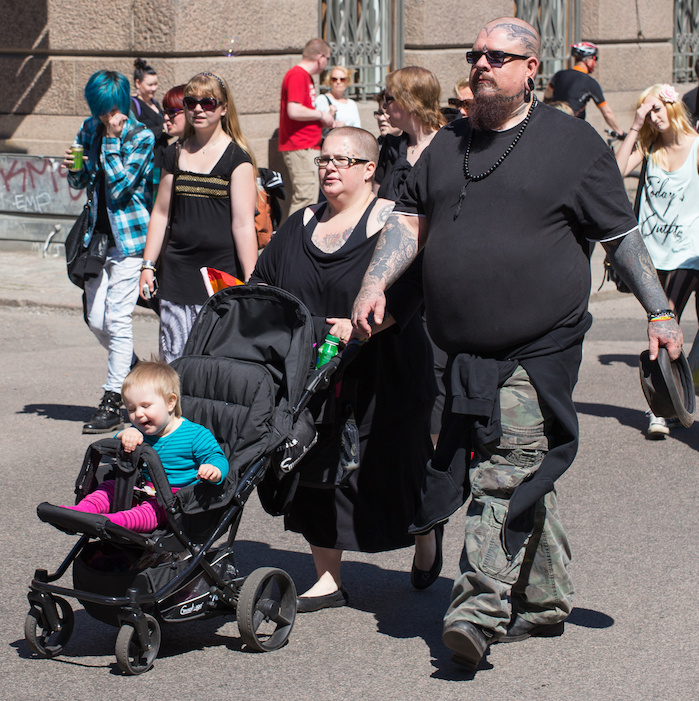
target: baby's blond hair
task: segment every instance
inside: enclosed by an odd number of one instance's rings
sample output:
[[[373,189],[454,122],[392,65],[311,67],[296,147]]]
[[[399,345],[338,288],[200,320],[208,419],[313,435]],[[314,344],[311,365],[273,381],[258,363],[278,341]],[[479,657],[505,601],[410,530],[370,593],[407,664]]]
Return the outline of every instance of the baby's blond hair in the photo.
[[[138,386],[149,386],[157,392],[167,401],[173,394],[176,398],[176,403],[174,409],[174,413],[177,418],[182,416],[180,400],[181,389],[179,375],[170,365],[161,361],[140,361],[132,369],[126,377],[122,385],[122,395],[131,388]]]

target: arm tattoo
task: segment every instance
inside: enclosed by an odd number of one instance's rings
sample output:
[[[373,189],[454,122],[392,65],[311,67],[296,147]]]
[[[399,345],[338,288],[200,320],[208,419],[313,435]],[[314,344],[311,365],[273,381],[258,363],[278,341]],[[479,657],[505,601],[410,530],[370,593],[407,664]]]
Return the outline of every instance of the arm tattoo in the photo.
[[[377,214],[377,221],[380,226],[384,226],[393,210],[395,205],[393,204],[387,204],[380,209]]]
[[[418,253],[418,238],[416,233],[406,226],[399,215],[390,215],[386,224],[380,233],[372,260],[367,270],[364,280],[364,286],[377,286],[383,289],[387,288],[407,269]]]
[[[647,311],[668,308],[668,302],[640,233],[636,230],[622,238],[602,244],[603,245],[615,268]]]
[[[615,267],[629,287],[647,311],[671,308],[646,248],[639,232],[635,230],[624,238],[603,244]],[[666,347],[671,359],[677,358],[682,351],[683,333],[675,320],[649,322],[648,327],[649,347],[651,351],[659,345]]]

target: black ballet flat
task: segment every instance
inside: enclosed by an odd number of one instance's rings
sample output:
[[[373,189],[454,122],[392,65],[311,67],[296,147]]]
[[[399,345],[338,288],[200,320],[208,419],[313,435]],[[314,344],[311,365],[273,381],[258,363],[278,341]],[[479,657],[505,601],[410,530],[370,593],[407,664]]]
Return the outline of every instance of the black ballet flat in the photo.
[[[411,572],[411,582],[413,587],[418,590],[424,590],[433,584],[439,576],[443,565],[442,545],[444,529],[444,523],[435,525],[434,529],[436,540],[436,552],[435,559],[431,568],[427,571],[418,569],[415,565],[415,561],[413,560]]]
[[[332,608],[346,606],[349,602],[349,596],[344,587],[340,587],[338,590],[326,595],[311,597],[297,597],[297,613],[314,612],[326,608]]]

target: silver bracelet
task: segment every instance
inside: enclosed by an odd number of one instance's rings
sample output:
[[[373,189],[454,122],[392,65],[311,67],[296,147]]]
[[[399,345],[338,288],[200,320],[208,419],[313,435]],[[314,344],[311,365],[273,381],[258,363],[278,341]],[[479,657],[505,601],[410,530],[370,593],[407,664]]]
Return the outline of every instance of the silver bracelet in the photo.
[[[148,270],[150,270],[154,272],[156,271],[155,263],[152,261],[144,259],[141,266],[141,271]]]

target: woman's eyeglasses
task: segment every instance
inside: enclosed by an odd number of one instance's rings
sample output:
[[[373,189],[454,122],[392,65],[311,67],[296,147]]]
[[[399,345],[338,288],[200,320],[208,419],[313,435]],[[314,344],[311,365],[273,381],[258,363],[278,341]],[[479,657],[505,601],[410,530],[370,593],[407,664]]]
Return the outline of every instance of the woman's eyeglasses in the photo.
[[[184,111],[181,109],[165,109],[164,112],[164,116],[168,116],[167,117],[172,120],[178,114],[182,113]]]
[[[528,56],[520,55],[497,50],[491,51],[468,51],[466,54],[467,63],[472,64],[476,64],[485,55],[486,60],[491,67],[498,68],[503,66],[506,59],[519,60],[525,60],[531,57]]]
[[[191,96],[185,96],[183,100],[184,107],[190,111],[194,110],[197,105],[200,105],[202,109],[207,112],[212,112],[222,103],[218,100],[212,97],[205,97],[198,99]]]
[[[359,158],[342,156],[326,157],[321,156],[313,158],[315,165],[322,168],[325,168],[332,162],[335,167],[339,169],[348,168],[358,163],[366,163],[371,162],[367,159],[363,159]]]
[[[340,77],[334,76],[329,79],[333,82],[342,82],[342,83],[346,82],[347,78],[343,76]]]

